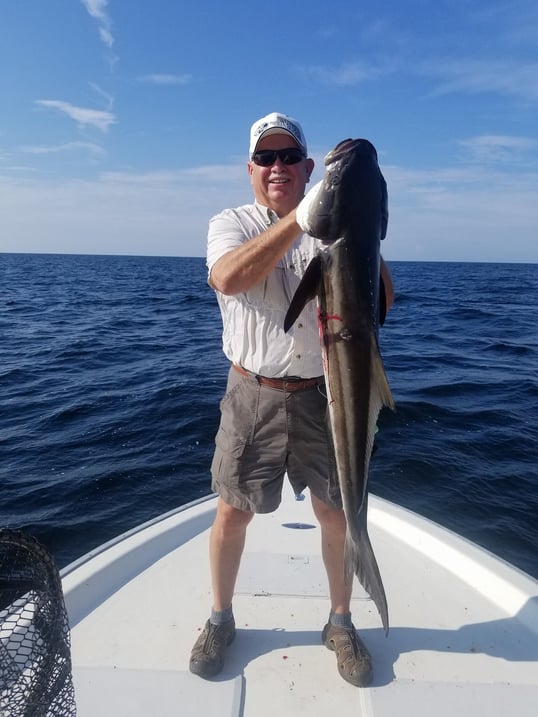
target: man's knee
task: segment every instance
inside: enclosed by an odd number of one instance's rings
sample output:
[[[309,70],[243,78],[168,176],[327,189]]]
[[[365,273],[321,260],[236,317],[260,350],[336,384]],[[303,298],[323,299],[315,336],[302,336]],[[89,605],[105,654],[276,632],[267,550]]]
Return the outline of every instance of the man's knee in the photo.
[[[338,533],[345,532],[346,527],[346,523],[344,511],[338,508],[334,508],[329,506],[319,499],[312,495],[312,504],[314,512],[322,528],[323,529]]]
[[[214,524],[223,530],[228,531],[245,529],[252,519],[254,514],[251,512],[238,509],[226,503],[220,498],[217,500],[217,512]]]

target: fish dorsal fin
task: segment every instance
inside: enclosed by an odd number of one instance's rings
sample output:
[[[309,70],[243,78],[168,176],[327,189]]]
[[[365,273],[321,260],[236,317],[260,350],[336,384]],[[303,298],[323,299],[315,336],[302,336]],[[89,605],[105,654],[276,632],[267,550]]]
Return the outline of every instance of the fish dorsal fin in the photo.
[[[284,330],[287,332],[295,322],[303,309],[308,302],[313,299],[319,294],[322,277],[322,260],[319,254],[309,264],[297,289],[293,297],[285,317],[284,324]]]

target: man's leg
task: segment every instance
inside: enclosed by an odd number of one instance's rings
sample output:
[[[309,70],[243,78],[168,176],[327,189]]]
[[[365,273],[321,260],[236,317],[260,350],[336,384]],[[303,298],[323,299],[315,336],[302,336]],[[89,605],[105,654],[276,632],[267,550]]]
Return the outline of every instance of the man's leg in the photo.
[[[345,680],[356,686],[366,686],[371,682],[372,674],[371,658],[364,644],[358,636],[352,623],[350,606],[353,583],[351,579],[346,585],[344,566],[344,551],[346,528],[346,522],[343,510],[331,508],[311,494],[313,510],[320,523],[322,539],[322,555],[327,573],[331,603],[331,610],[328,624],[323,628],[322,639],[323,643],[336,654],[339,673]]]
[[[225,503],[222,499],[218,497],[217,506],[217,513],[210,534],[210,563],[213,594],[213,607],[215,611],[223,611],[231,607],[236,580],[244,547],[247,527],[253,517],[253,513],[239,510]]]
[[[331,610],[336,614],[350,614],[350,603],[353,584],[346,585],[344,578],[344,550],[346,526],[345,516],[343,510],[335,509],[329,507],[311,493],[312,507],[321,527],[322,549],[322,556],[327,573],[331,603]]]
[[[224,664],[224,653],[235,637],[235,625],[232,609],[232,602],[235,585],[245,541],[247,527],[253,517],[253,513],[239,510],[225,503],[222,499],[218,498],[216,516],[210,534],[210,564],[213,594],[213,607],[211,615],[191,652],[190,669],[193,673],[206,678],[215,676],[221,671]]]

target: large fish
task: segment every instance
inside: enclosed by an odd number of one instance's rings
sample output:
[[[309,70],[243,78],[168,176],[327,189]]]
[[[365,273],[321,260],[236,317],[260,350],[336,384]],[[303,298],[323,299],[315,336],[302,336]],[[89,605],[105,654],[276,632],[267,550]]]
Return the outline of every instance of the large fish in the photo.
[[[308,215],[309,233],[322,241],[325,246],[309,265],[288,309],[284,326],[286,332],[292,326],[307,302],[317,297],[331,431],[339,482],[347,525],[345,547],[345,578],[348,584],[355,574],[376,605],[386,633],[388,630],[388,610],[383,584],[367,531],[368,475],[378,415],[383,405],[395,408],[378,346],[378,326],[384,319],[384,291],[380,277],[380,241],[385,236],[388,218],[386,184],[378,165],[376,149],[366,139],[341,141],[325,158],[326,171]]]

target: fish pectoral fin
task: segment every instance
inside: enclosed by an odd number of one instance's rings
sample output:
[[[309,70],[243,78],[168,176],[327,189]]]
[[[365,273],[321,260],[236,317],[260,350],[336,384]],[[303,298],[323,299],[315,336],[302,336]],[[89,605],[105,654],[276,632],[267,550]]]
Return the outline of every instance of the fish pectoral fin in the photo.
[[[307,303],[318,295],[320,290],[322,275],[322,260],[320,254],[310,262],[300,283],[293,297],[285,317],[284,324],[284,330],[287,332],[294,323]]]

